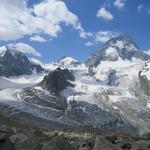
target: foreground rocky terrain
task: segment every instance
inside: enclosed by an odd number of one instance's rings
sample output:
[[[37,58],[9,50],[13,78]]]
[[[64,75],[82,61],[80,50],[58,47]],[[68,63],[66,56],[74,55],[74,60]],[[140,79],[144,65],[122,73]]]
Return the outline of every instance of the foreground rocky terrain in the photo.
[[[31,124],[27,124],[11,118],[6,116],[0,115],[0,150],[149,150],[150,148],[150,136],[148,133],[144,135],[139,136],[137,135],[132,136],[130,135],[117,132],[115,133],[108,130],[100,130],[88,128],[73,129],[59,130],[49,130],[42,128],[38,128],[38,127]]]

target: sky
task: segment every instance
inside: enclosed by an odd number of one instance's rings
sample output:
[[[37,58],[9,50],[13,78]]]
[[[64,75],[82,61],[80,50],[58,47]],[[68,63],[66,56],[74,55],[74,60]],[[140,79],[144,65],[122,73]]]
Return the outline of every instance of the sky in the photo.
[[[42,61],[45,62],[55,61],[64,56],[71,56],[81,61],[83,61],[93,52],[97,49],[101,48],[104,43],[108,40],[114,37],[124,33],[130,35],[139,46],[143,50],[150,50],[150,0],[12,0],[0,0],[0,47],[9,44],[13,44],[23,48],[25,53],[29,53],[31,57],[37,58]]]

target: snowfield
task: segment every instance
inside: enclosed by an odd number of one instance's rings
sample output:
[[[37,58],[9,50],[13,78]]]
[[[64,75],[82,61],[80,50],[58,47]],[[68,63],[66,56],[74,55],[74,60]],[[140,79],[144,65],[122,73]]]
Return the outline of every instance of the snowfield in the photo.
[[[8,78],[4,77],[0,77],[0,84],[1,82],[0,87],[1,90],[4,89],[10,88],[15,89],[19,89],[23,88],[30,87],[37,84],[37,83],[41,82],[45,75],[46,74],[35,74],[31,75],[25,75],[17,77],[12,77]]]
[[[23,101],[20,101],[19,97],[16,97],[16,93],[20,91],[21,91],[21,89],[33,86],[41,82],[45,75],[43,74],[35,74],[33,75],[27,75],[16,77],[12,77],[8,78],[4,77],[0,77],[0,103],[7,105],[11,107],[13,107],[22,111],[32,112],[34,111],[29,110],[26,105],[25,105]]]

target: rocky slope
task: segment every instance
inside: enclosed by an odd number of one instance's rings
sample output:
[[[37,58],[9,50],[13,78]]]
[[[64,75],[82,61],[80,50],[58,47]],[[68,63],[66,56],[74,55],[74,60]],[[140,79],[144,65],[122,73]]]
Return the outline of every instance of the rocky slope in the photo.
[[[40,73],[45,70],[39,65],[32,64],[25,55],[21,52],[17,50],[10,46],[6,46],[2,52],[0,56],[0,76],[4,76],[8,77],[11,76],[28,75],[35,73],[33,72]]]
[[[27,124],[20,122],[17,120],[12,120],[11,118],[3,116],[0,115],[0,118],[2,122],[2,125],[0,121],[0,149],[3,150],[58,150],[149,150],[150,146],[150,138],[149,134],[147,134],[140,136],[132,136],[127,134],[117,133],[112,132],[107,130],[102,130],[100,131],[96,129],[94,130],[89,128],[87,129],[83,129],[81,128],[77,130],[61,130],[63,131],[57,130],[52,131],[41,128],[37,128],[37,127],[30,124],[30,126]]]

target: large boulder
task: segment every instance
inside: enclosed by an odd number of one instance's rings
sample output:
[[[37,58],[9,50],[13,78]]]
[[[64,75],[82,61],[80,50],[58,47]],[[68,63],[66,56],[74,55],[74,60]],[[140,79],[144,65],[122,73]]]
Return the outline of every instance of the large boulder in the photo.
[[[140,140],[138,141],[133,143],[132,146],[132,150],[150,150],[150,140]]]
[[[9,138],[9,134],[11,133],[10,130],[6,129],[7,128],[0,127],[0,150],[14,150],[13,145],[10,141]]]
[[[36,138],[37,137],[31,136],[31,137],[26,135],[22,133],[18,133],[13,135],[10,137],[11,144],[12,142],[14,146],[14,149],[17,150],[40,150],[40,146]]]
[[[52,140],[45,143],[44,143],[42,148],[40,149],[43,150],[78,150],[70,144],[65,137],[61,136],[55,136]]]
[[[94,149],[92,150],[121,150],[119,147],[114,144],[113,144],[105,138],[102,136],[99,135],[96,137]]]

